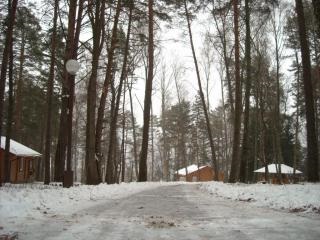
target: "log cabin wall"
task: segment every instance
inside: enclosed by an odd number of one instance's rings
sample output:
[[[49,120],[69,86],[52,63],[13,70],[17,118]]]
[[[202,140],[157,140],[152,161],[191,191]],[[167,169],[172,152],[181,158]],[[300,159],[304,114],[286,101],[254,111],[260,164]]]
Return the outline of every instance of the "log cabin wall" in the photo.
[[[24,157],[16,156],[12,154],[10,154],[10,182],[13,183],[24,183],[31,182],[34,180],[35,172],[34,168],[35,164],[35,159],[32,157]],[[1,170],[0,175],[2,183],[4,179],[4,157],[5,151],[2,149],[0,149],[0,158]]]

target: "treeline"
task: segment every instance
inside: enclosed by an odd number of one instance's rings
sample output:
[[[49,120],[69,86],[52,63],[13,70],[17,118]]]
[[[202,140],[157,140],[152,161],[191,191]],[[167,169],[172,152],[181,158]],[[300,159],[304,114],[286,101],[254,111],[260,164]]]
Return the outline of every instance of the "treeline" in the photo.
[[[53,0],[34,3],[15,0],[0,3],[1,34],[0,39],[1,64],[0,101],[0,134],[18,141],[43,153],[43,159],[37,163],[37,179],[47,184],[51,181],[64,182],[66,187],[72,185],[72,179],[89,184],[98,184],[105,181],[110,184],[124,181],[173,180],[175,171],[192,164],[213,166],[216,178],[219,172],[224,172],[225,181],[253,182],[257,180],[252,171],[272,163],[284,163],[304,171],[308,181],[319,181],[320,109],[320,4],[318,0],[308,1],[296,0],[294,4],[281,1],[258,1],[244,0],[223,1],[167,0],[157,1]],[[165,42],[160,38],[166,24],[184,30],[185,41],[192,57],[192,76],[180,58],[171,63],[163,61],[162,49]],[[201,49],[196,48],[194,32],[199,24],[196,19],[199,14],[206,16],[206,21],[201,23],[206,30]],[[222,96],[219,106],[214,109],[210,101],[212,81],[220,81]],[[65,67],[69,59],[76,59],[82,66],[76,75],[70,74]],[[145,80],[145,99],[136,104],[136,86]],[[187,97],[186,77],[198,91],[192,102]],[[5,181],[9,181],[9,159],[7,153],[4,162]],[[139,106],[143,111],[143,125],[139,126],[135,117],[140,111]],[[155,94],[160,100],[160,106],[154,106]]]

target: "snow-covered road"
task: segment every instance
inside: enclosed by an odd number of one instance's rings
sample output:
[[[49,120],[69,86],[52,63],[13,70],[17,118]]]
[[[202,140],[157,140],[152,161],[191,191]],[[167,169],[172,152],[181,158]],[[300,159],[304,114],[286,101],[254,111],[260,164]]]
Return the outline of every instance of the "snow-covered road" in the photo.
[[[275,239],[279,240],[290,239],[308,239],[313,240],[320,239],[320,215],[291,213],[253,206],[246,202],[228,200],[220,198],[199,190],[199,185],[193,184],[182,184],[178,185],[160,186],[120,199],[111,199],[103,201],[97,201],[97,204],[72,214],[48,214],[41,222],[36,219],[29,219],[25,224],[19,223],[19,239],[110,239],[114,240],[119,239],[190,239],[194,240],[199,239],[235,239],[239,240],[246,239]]]

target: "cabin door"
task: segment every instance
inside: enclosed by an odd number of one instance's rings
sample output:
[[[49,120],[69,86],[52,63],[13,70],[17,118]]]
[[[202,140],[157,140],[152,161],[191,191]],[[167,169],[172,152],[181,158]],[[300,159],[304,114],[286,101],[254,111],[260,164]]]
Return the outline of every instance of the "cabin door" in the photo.
[[[17,167],[18,163],[17,159],[14,159],[9,162],[11,163],[10,170],[10,182],[13,183],[17,182],[17,174],[18,168],[17,170],[18,166]]]

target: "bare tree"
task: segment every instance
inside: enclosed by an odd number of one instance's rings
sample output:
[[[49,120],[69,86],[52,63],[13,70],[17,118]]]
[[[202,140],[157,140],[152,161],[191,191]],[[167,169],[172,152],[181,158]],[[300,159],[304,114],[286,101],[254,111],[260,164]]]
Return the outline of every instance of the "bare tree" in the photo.
[[[130,37],[131,31],[132,13],[134,5],[133,6],[133,1],[130,1],[130,8],[127,33],[125,46],[123,64],[118,89],[118,93],[116,99],[114,110],[111,118],[110,127],[110,136],[108,152],[107,165],[107,183],[115,183],[115,179],[113,176],[113,168],[116,156],[112,154],[116,152],[113,150],[115,142],[113,141],[116,137],[117,123],[119,108],[120,104],[120,100],[122,92],[122,88],[127,77],[128,72],[127,65],[128,61]]]
[[[169,168],[169,158],[167,142],[166,123],[165,113],[167,108],[167,98],[169,90],[169,87],[170,81],[166,81],[166,65],[162,64],[162,73],[160,86],[161,94],[161,119],[162,139],[163,144],[162,149],[163,169],[163,173],[164,179],[165,181],[169,181],[170,177]]]
[[[95,146],[95,151],[97,156],[101,156],[101,144],[103,124],[104,115],[105,111],[105,107],[110,84],[113,78],[115,50],[117,46],[117,41],[118,26],[119,18],[121,10],[121,1],[119,0],[117,2],[116,12],[114,18],[113,26],[111,36],[111,41],[110,46],[108,50],[108,59],[102,93],[101,93],[99,105],[97,115],[96,123]]]
[[[194,47],[192,34],[190,16],[187,5],[187,0],[184,0],[184,8],[187,22],[188,26],[188,30],[190,43],[196,72],[197,76],[199,91],[200,96],[204,113],[205,115],[206,123],[210,145],[211,152],[212,158],[212,166],[213,164],[215,174],[214,179],[218,181],[218,175],[219,167],[216,158],[215,150],[214,145],[211,128],[210,123],[209,116],[202,87],[199,70],[198,64]]]
[[[150,113],[152,93],[153,74],[154,62],[154,14],[153,10],[154,0],[148,0],[148,32],[149,36],[148,37],[148,76],[146,80],[145,93],[144,106],[143,129],[142,143],[140,155],[139,168],[139,174],[138,181],[141,182],[147,181],[147,163],[148,147],[149,133]]]

